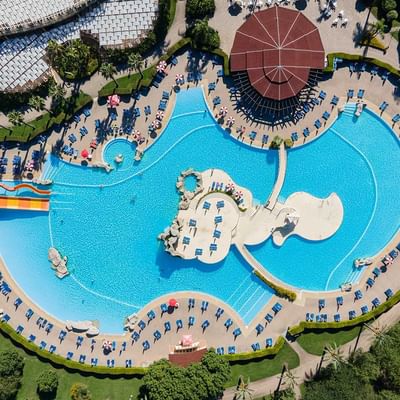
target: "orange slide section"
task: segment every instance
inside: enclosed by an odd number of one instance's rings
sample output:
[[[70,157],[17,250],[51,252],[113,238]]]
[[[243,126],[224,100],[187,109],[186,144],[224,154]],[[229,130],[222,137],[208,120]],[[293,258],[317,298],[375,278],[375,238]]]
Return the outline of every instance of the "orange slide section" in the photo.
[[[0,196],[0,209],[13,209],[17,210],[38,211],[49,211],[49,198],[36,198],[24,197],[4,196]]]
[[[2,188],[6,190],[6,191],[10,191],[13,192],[23,188],[26,188],[38,194],[43,195],[50,195],[51,193],[51,191],[49,190],[45,190],[39,189],[32,185],[25,183],[18,184],[13,187],[5,185],[1,183],[0,184],[0,188]]]

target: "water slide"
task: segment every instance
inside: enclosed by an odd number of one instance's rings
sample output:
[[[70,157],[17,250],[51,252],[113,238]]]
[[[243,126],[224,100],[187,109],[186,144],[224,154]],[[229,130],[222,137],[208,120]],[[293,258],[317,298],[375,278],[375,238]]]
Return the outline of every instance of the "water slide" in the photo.
[[[49,198],[36,198],[26,197],[4,196],[0,196],[0,209],[12,209],[17,210],[36,211],[40,211],[49,212]]]
[[[32,185],[27,183],[24,183],[18,184],[14,186],[8,186],[2,183],[0,183],[0,188],[4,189],[7,191],[13,192],[18,190],[24,188],[28,189],[38,194],[43,195],[50,195],[51,193],[51,191],[49,190],[45,190],[39,189]]]

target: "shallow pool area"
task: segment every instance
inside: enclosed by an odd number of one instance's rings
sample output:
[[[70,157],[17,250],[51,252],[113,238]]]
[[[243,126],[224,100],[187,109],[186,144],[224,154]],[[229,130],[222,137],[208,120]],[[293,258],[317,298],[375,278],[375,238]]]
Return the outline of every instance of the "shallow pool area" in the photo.
[[[260,203],[264,203],[273,187],[278,165],[276,152],[251,148],[234,140],[216,124],[205,103],[202,90],[198,88],[178,93],[174,113],[163,134],[146,152],[139,163],[134,162],[135,147],[124,139],[115,139],[105,146],[102,157],[115,168],[110,174],[97,169],[71,165],[50,156],[42,177],[53,179],[50,214],[4,210],[0,211],[0,229],[2,233],[0,252],[14,278],[31,299],[59,319],[99,320],[102,332],[121,332],[124,317],[136,311],[159,296],[167,293],[187,290],[207,293],[229,304],[248,324],[272,296],[272,291],[253,274],[251,268],[233,247],[225,261],[211,265],[194,260],[183,260],[167,254],[157,237],[176,215],[179,197],[174,185],[181,171],[191,168],[201,171],[211,168],[223,169],[240,185],[249,189]],[[400,168],[399,142],[382,120],[367,109],[357,121],[352,117],[349,109],[318,139],[305,146],[289,151],[287,174],[281,197],[285,198],[295,191],[305,191],[322,198],[333,192],[338,193],[344,205],[344,218],[342,226],[334,236],[322,242],[309,242],[293,236],[279,249],[270,241],[249,249],[268,271],[288,284],[308,290],[334,290],[343,282],[357,280],[359,275],[352,267],[354,258],[372,255],[382,248],[399,229],[400,219],[397,202],[400,192],[397,175]],[[56,278],[46,257],[49,246],[55,246],[68,257],[71,275],[62,280]],[[114,160],[118,154],[123,154],[123,162],[116,165]]]

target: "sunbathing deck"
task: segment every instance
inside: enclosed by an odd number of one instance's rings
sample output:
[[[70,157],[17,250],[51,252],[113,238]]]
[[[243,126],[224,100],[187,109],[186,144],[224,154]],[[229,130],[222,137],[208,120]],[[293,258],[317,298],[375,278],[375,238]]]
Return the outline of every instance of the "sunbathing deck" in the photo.
[[[142,328],[135,326],[132,331],[122,335],[109,335],[103,334],[93,337],[94,341],[83,333],[67,332],[65,323],[56,319],[32,303],[12,279],[1,259],[0,270],[7,285],[1,284],[1,304],[4,314],[2,318],[22,335],[44,348],[60,355],[78,361],[90,364],[92,358],[97,360],[97,365],[107,365],[111,367],[114,359],[114,366],[126,366],[126,360],[131,360],[133,366],[144,366],[162,357],[167,357],[172,346],[177,345],[184,334],[191,334],[194,341],[201,341],[209,347],[214,347],[220,352],[248,352],[274,343],[278,337],[285,334],[287,328],[296,324],[305,319],[322,320],[333,321],[339,313],[341,321],[348,319],[353,312],[357,316],[362,314],[361,308],[371,310],[377,302],[383,303],[387,297],[384,292],[391,288],[393,294],[400,290],[400,281],[396,278],[397,270],[400,266],[400,256],[387,266],[382,265],[383,256],[392,251],[400,236],[398,234],[396,240],[375,257],[372,265],[366,267],[359,284],[354,285],[351,292],[332,291],[323,293],[299,291],[297,300],[292,303],[274,296],[252,322],[249,326],[245,326],[240,318],[228,305],[206,294],[187,292],[172,293],[157,299],[141,309],[137,316]],[[178,301],[179,307],[162,311],[163,305],[172,297]],[[103,350],[103,341],[111,341],[111,351],[107,354]],[[147,350],[143,350],[143,344],[146,340],[150,346]],[[61,331],[66,331],[65,337],[61,340],[59,336]],[[194,299],[194,306],[189,308],[189,299]],[[372,286],[366,285],[367,278],[373,282]],[[178,328],[177,321],[182,322],[182,328]],[[342,297],[339,306],[337,297]],[[379,274],[375,273],[378,267]]]

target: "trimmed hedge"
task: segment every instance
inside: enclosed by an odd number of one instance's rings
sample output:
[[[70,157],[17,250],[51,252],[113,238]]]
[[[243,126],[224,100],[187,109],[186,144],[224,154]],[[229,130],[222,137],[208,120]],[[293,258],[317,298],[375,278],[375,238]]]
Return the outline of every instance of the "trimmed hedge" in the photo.
[[[334,57],[349,61],[366,62],[385,69],[400,79],[400,70],[396,68],[391,65],[374,58],[369,57],[365,57],[361,55],[357,55],[345,53],[337,52],[339,53],[329,53],[327,56],[328,61],[328,65],[325,67],[324,72],[334,72],[333,61]]]
[[[225,359],[231,363],[243,361],[254,360],[264,358],[268,356],[272,356],[277,354],[282,348],[284,346],[285,340],[282,336],[279,336],[274,346],[267,348],[255,351],[245,353],[231,354],[227,354],[223,356]]]
[[[142,367],[136,367],[126,368],[120,367],[112,368],[101,366],[93,367],[87,364],[82,364],[72,360],[68,360],[60,356],[41,349],[33,343],[28,341],[25,337],[16,333],[12,327],[2,321],[0,324],[0,330],[16,344],[35,354],[40,358],[44,359],[56,366],[60,366],[70,370],[93,374],[94,375],[111,376],[143,376],[146,372],[146,368]]]
[[[261,280],[274,290],[277,296],[284,298],[292,302],[296,300],[297,296],[296,293],[290,290],[281,287],[269,280],[258,271],[253,269],[253,273]]]
[[[292,336],[296,336],[300,334],[305,330],[316,330],[337,329],[341,329],[347,327],[352,327],[369,321],[379,316],[388,310],[400,301],[400,290],[394,296],[374,309],[367,313],[363,315],[357,317],[353,319],[339,322],[320,322],[309,322],[303,321],[298,325],[292,327],[288,329],[288,334]]]
[[[0,128],[0,141],[27,142],[50,129],[55,125],[59,124],[71,118],[78,111],[92,102],[92,98],[88,95],[82,92],[80,92],[78,97],[76,98],[71,111],[67,111],[71,96],[67,101],[63,111],[62,110],[59,114],[53,115],[47,112],[34,120],[17,126],[10,127],[9,129],[5,128]]]
[[[98,92],[99,97],[105,97],[113,94],[126,95],[130,95],[133,90],[138,90],[143,87],[149,87],[151,84],[153,79],[157,73],[156,64],[151,66],[142,72],[143,78],[141,79],[140,73],[137,73],[129,75],[116,79],[118,86],[112,81],[108,83],[102,88]],[[160,61],[169,59],[173,54],[192,42],[189,38],[184,38],[175,43],[161,58],[160,56]]]

